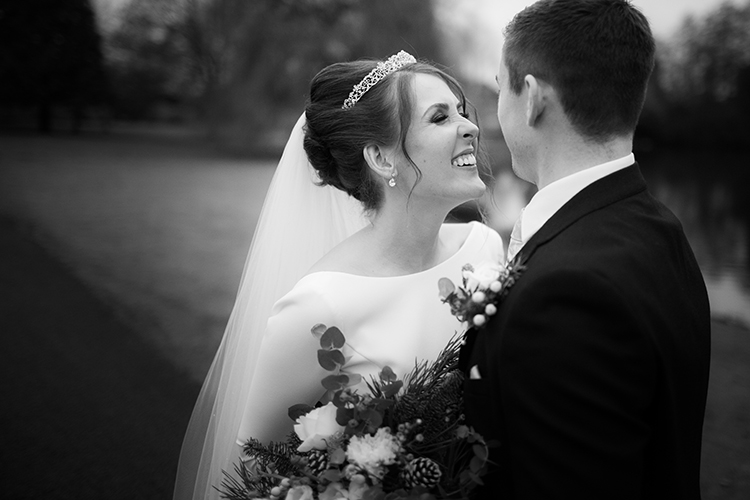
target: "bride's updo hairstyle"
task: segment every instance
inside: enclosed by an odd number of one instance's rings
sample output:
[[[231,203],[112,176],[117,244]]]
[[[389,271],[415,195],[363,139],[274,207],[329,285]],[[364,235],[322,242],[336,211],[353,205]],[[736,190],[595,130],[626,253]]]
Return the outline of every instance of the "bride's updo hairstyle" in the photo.
[[[423,62],[413,62],[403,66],[384,77],[366,91],[353,106],[343,109],[343,105],[355,85],[359,84],[377,65],[378,61],[362,60],[353,62],[335,63],[321,70],[312,80],[306,110],[306,122],[304,148],[310,162],[316,170],[323,185],[331,185],[347,193],[361,202],[367,211],[377,211],[382,201],[382,185],[366,164],[363,153],[365,146],[373,144],[389,148],[399,143],[405,156],[417,173],[417,183],[422,173],[411,159],[405,148],[406,135],[411,123],[412,109],[414,99],[413,80],[416,73],[433,75],[443,80],[466,108],[467,104],[465,96],[458,82],[440,69]]]

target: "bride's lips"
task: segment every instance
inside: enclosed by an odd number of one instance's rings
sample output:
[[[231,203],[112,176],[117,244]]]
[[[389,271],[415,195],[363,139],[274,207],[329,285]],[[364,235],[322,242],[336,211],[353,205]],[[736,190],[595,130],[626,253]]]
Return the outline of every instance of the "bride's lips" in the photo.
[[[454,167],[463,168],[467,168],[476,167],[476,158],[473,152],[473,147],[462,152],[458,155],[452,159],[451,163]]]

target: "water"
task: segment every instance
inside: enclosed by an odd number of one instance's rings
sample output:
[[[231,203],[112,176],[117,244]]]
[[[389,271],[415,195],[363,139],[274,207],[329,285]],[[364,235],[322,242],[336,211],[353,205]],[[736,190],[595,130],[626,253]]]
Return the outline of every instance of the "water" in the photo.
[[[171,133],[125,134],[44,137],[26,136],[0,136],[0,214],[25,222],[39,240],[116,309],[117,313],[196,380],[203,380],[229,315],[256,220],[274,167],[274,161],[254,161],[222,155],[191,136]],[[674,210],[683,223],[705,276],[714,316],[750,327],[750,284],[748,260],[749,213],[738,174],[749,158],[735,155],[705,158],[651,155],[641,160],[652,191]],[[531,193],[530,187],[507,174],[501,174],[495,194],[500,208],[491,221],[506,239],[517,212]],[[717,175],[715,165],[721,165],[726,175]]]

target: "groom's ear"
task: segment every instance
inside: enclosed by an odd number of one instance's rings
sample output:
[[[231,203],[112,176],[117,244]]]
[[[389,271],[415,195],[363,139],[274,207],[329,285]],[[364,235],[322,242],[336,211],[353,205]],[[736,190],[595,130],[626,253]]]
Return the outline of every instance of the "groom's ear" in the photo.
[[[389,159],[389,152],[384,148],[374,144],[365,146],[363,150],[363,156],[369,167],[374,173],[384,179],[391,179],[395,167]]]
[[[538,121],[543,114],[547,105],[547,98],[548,84],[529,74],[525,76],[524,81],[527,90],[526,115],[527,125],[533,127]]]

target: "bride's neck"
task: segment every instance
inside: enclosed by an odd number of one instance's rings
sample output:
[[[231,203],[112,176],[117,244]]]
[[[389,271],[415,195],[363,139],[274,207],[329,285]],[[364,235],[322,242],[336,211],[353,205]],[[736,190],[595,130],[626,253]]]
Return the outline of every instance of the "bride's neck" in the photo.
[[[446,215],[439,212],[411,209],[405,210],[382,210],[371,220],[370,233],[370,241],[375,257],[383,262],[393,266],[394,270],[406,273],[412,273],[419,272],[432,267],[444,260],[446,249],[440,237],[440,230]]]

